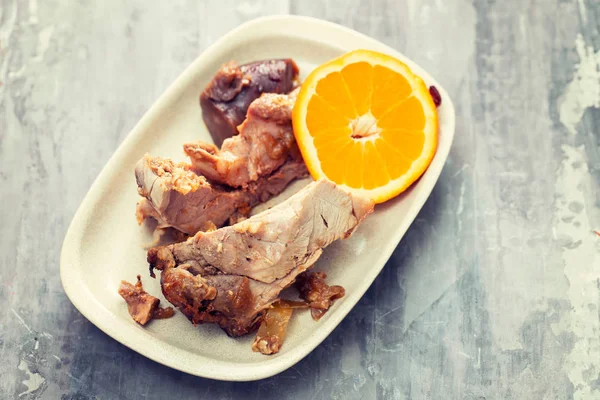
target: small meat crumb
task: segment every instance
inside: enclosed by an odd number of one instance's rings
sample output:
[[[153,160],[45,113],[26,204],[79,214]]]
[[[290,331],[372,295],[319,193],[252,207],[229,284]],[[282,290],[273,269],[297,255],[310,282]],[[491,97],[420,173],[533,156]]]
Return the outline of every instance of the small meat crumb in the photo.
[[[345,295],[345,289],[340,286],[330,286],[325,283],[326,274],[322,272],[306,272],[298,276],[296,285],[300,293],[300,297],[308,303],[311,310],[311,315],[314,320],[318,320],[322,317],[335,301]]]
[[[160,300],[144,291],[141,280],[141,276],[138,274],[136,284],[134,285],[126,281],[121,281],[118,292],[127,304],[129,313],[135,321],[142,325],[146,324],[154,318],[160,319],[163,318],[168,318],[174,315],[174,311],[172,307],[162,308],[159,307]]]
[[[172,307],[168,307],[164,308],[159,307],[154,311],[153,318],[154,319],[164,319],[172,317],[175,313],[173,308]]]

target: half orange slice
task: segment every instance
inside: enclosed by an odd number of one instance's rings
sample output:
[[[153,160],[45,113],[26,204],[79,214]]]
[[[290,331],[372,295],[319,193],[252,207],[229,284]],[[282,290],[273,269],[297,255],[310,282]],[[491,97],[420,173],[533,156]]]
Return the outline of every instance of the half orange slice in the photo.
[[[437,147],[438,118],[436,108],[427,87],[421,78],[417,76],[401,61],[388,55],[368,50],[355,50],[314,69],[302,84],[293,112],[294,133],[306,164],[314,179],[327,178],[338,184],[371,197],[378,204],[397,195],[406,189],[422,175],[432,160]]]

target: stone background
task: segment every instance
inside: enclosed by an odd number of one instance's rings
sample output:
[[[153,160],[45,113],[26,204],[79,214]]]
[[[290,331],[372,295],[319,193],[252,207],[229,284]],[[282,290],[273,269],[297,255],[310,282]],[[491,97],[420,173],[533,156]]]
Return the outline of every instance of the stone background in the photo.
[[[596,0],[351,0],[137,1],[0,0],[0,389],[0,398],[41,399],[463,399],[600,399],[600,239],[592,231],[600,228],[600,2]],[[431,196],[386,267],[363,299],[328,339],[300,363],[276,377],[252,383],[217,382],[184,374],[150,361],[108,337],[78,313],[63,293],[59,275],[59,254],[65,232],[77,208],[101,168],[142,114],[195,57],[217,38],[244,21],[263,15],[288,13],[318,17],[348,26],[393,46],[424,67],[447,88],[457,107],[456,137],[448,162]]]

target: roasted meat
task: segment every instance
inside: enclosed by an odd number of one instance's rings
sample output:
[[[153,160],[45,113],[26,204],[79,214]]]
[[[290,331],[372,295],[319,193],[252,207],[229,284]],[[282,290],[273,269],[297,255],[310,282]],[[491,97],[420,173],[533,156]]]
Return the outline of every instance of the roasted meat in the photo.
[[[221,146],[224,140],[237,134],[237,128],[245,119],[247,110],[251,103],[263,93],[288,93],[295,87],[298,76],[298,66],[290,59],[259,61],[239,66],[234,62],[227,63],[219,70],[203,91],[200,97],[200,103],[204,120],[216,146]]]
[[[281,279],[270,284],[263,283],[243,276],[224,274],[212,267],[197,269],[185,264],[177,267],[165,266],[164,260],[171,257],[167,249],[163,248],[154,252],[150,250],[148,258],[150,263],[157,262],[156,268],[164,268],[161,274],[161,288],[168,301],[175,306],[195,324],[202,323],[216,323],[232,337],[238,337],[256,329],[261,321],[263,312],[275,300],[282,289],[292,284],[296,275],[305,270],[304,266],[297,267],[296,271]]]
[[[125,281],[121,281],[118,291],[121,296],[127,303],[129,313],[135,321],[142,325],[146,324],[153,319],[168,318],[174,315],[174,311],[172,307],[162,308],[159,307],[160,300],[157,298],[147,293],[143,288],[140,275],[138,275],[136,284],[134,285]]]
[[[149,267],[162,270],[161,280],[163,295],[194,323],[209,322],[218,323],[230,336],[239,336],[255,329],[260,322],[265,309],[278,299],[279,293],[294,282],[297,276],[315,263],[326,246],[338,239],[349,237],[361,220],[373,210],[373,203],[368,199],[351,195],[326,179],[312,183],[285,201],[274,207],[237,224],[208,233],[200,232],[185,242],[152,249],[148,252]]]
[[[239,126],[240,134],[225,140],[220,150],[214,145],[202,142],[189,143],[184,145],[184,150],[191,159],[194,169],[211,181],[235,187],[244,187],[262,177],[268,175],[285,163],[287,159],[300,160],[301,156],[293,134],[291,114],[297,91],[289,95],[273,94],[268,93],[253,101],[248,110],[245,121]]]
[[[151,217],[157,220],[160,228],[172,227],[185,233],[192,235],[199,231],[222,226],[227,223],[230,217],[240,218],[247,215],[254,206],[282,192],[289,183],[296,179],[307,175],[307,170],[302,160],[290,160],[270,174],[251,183],[242,189],[234,189],[211,183],[204,177],[195,173],[189,164],[177,164],[170,160],[147,155],[137,163],[135,171],[139,194],[143,197],[137,206],[136,216],[140,223],[146,218]]]
[[[306,301],[311,309],[311,315],[314,320],[319,320],[336,300],[344,296],[345,292],[344,288],[338,285],[330,286],[326,284],[325,279],[328,276],[323,272],[317,272],[307,271],[299,276],[297,280],[296,285],[300,293],[300,297]]]

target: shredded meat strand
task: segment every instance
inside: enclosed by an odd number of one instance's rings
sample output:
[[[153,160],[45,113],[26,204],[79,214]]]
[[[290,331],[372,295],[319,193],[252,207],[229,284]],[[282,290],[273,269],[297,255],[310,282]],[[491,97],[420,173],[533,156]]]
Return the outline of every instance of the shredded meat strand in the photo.
[[[282,308],[301,309],[310,308],[310,306],[307,302],[303,301],[296,301],[283,299],[279,299],[278,305]]]

